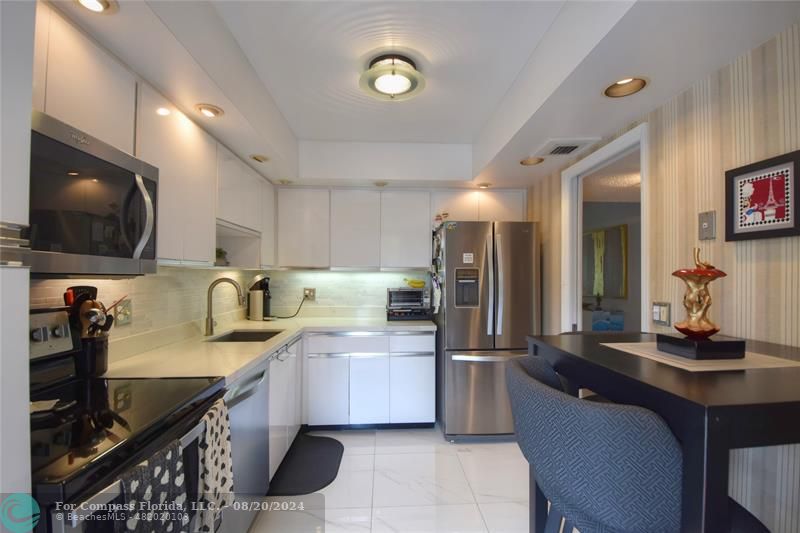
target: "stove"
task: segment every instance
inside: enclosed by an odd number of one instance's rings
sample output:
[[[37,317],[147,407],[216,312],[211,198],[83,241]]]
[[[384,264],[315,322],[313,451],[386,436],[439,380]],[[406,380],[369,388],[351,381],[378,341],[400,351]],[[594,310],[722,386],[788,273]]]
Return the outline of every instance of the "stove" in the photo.
[[[36,531],[53,531],[59,529],[51,521],[50,513],[56,502],[69,503],[83,502],[115,482],[125,470],[148,458],[174,440],[179,439],[196,426],[209,407],[223,395],[224,380],[218,377],[204,378],[124,379],[98,377],[80,379],[75,370],[75,356],[79,349],[70,345],[69,351],[58,353],[44,353],[41,342],[32,337],[31,344],[36,347],[36,356],[31,361],[31,453],[33,493],[42,510],[42,519]],[[32,332],[52,331],[50,324],[64,323],[56,310],[49,317],[38,312],[32,323]],[[60,341],[55,343],[60,348],[67,346]]]

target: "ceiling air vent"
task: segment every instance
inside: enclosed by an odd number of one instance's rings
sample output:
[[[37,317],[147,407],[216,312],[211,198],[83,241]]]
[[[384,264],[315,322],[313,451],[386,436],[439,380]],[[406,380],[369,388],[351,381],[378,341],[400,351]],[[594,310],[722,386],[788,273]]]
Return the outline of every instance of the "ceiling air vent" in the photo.
[[[574,156],[584,151],[600,140],[597,136],[590,138],[575,138],[569,139],[561,138],[549,140],[533,154],[540,157],[557,156]]]

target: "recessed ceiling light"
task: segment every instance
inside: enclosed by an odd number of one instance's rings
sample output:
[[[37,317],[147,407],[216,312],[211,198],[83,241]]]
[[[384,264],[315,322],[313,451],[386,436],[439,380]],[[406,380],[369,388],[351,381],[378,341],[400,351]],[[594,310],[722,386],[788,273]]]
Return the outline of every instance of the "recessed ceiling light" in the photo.
[[[215,118],[224,115],[224,111],[220,107],[210,104],[202,103],[195,106],[196,110],[206,117],[209,118]]]
[[[112,4],[107,0],[77,0],[80,5],[89,10],[96,13],[101,13],[105,12],[111,8]]]
[[[91,181],[95,183],[97,183],[100,181],[96,178],[92,178],[92,180]]]
[[[541,157],[531,156],[520,161],[520,164],[524,166],[532,166],[537,165],[543,162],[545,160]]]
[[[293,184],[292,180],[285,179],[281,179],[277,182],[281,185],[290,185],[292,182]]]
[[[373,184],[377,187],[382,188],[387,186],[389,182],[385,181],[377,181]]]
[[[642,78],[624,78],[612,84],[604,90],[604,94],[609,97],[616,98],[628,96],[636,93],[642,90],[647,85],[647,81]]]
[[[253,154],[249,157],[253,160],[259,163],[264,163],[268,161],[269,161],[269,157],[265,155],[261,154]]]
[[[71,171],[67,173],[67,175],[72,176],[78,176],[79,174],[79,173],[75,171]]]
[[[487,188],[491,187],[491,183],[485,182],[484,183],[480,183],[478,184],[478,188],[483,189],[489,189]]]
[[[395,54],[383,54],[370,61],[368,68],[361,76],[359,82],[360,88],[377,99],[393,101],[397,101],[409,99],[423,90],[425,86],[424,76],[417,70],[415,62],[406,56]]]
[[[163,107],[160,107],[156,109],[156,113],[161,116],[166,116],[170,115],[171,111],[167,108]]]

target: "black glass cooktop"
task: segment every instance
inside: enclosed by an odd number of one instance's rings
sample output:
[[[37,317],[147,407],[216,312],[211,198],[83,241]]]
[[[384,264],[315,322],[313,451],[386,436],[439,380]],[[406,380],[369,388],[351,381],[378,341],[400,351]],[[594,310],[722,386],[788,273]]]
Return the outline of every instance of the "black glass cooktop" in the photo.
[[[31,400],[31,448],[33,479],[34,484],[65,482],[107,458],[112,460],[125,446],[137,444],[147,434],[157,432],[222,389],[222,378],[107,379],[95,378],[86,380],[73,380],[33,393]]]

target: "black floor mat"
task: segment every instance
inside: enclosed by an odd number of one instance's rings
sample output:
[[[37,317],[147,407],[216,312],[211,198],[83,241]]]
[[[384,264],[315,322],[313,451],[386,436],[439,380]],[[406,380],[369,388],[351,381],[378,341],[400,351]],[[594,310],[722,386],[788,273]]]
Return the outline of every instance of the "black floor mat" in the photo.
[[[344,447],[340,442],[332,438],[302,434],[298,434],[294,440],[279,468],[271,481],[268,496],[293,496],[309,494],[320,490],[331,483],[337,476],[343,453]]]

